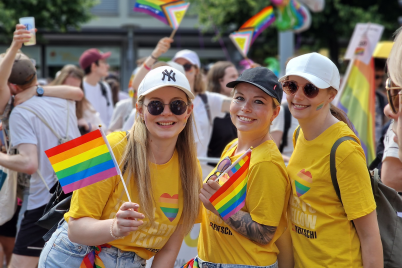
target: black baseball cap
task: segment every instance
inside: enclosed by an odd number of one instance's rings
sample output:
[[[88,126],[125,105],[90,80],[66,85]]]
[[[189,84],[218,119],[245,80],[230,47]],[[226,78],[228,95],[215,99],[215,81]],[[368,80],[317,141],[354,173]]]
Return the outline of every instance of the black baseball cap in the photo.
[[[281,83],[278,82],[278,78],[273,72],[268,69],[264,67],[257,67],[245,70],[235,81],[229,82],[226,86],[230,88],[233,88],[240,83],[248,83],[255,86],[259,88],[263,91],[270,96],[274,98],[281,104],[283,92]]]

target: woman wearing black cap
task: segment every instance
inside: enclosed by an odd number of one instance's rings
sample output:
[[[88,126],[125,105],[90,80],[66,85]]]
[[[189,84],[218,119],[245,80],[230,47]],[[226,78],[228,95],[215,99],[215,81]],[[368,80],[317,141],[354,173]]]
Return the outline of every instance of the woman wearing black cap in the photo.
[[[245,265],[241,267],[278,267],[277,256],[279,251],[276,243],[287,227],[286,212],[290,190],[290,182],[280,152],[268,133],[271,123],[278,114],[280,109],[279,103],[282,97],[282,89],[275,75],[266,68],[259,67],[247,70],[237,80],[226,85],[234,89],[233,101],[230,106],[230,116],[238,132],[238,138],[227,145],[222,155],[221,161],[213,172],[206,179],[200,194],[200,198],[204,205],[204,210],[198,246],[198,255],[196,260],[200,267],[236,267],[232,265]],[[253,147],[248,172],[247,188],[244,207],[225,220],[221,216],[208,199],[224,184],[224,180],[215,181],[217,172],[221,172],[246,152],[251,147]]]

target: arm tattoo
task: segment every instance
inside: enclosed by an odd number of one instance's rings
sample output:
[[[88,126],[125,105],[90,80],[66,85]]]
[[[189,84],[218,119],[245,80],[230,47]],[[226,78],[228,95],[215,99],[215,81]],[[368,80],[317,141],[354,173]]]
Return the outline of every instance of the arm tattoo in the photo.
[[[233,215],[228,219],[224,222],[227,224],[234,230],[242,235],[255,242],[259,244],[266,245],[271,241],[274,235],[277,228],[272,226],[263,225],[253,221],[250,214],[246,212],[240,210]]]

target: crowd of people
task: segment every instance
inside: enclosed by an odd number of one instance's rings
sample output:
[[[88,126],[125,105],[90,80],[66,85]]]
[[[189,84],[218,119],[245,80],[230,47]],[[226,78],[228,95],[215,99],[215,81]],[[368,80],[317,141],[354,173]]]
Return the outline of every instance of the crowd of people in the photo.
[[[279,78],[267,68],[255,65],[240,74],[233,63],[225,61],[215,62],[205,75],[198,54],[188,49],[177,52],[170,62],[162,62],[157,59],[169,50],[174,40],[166,37],[160,40],[151,54],[140,62],[130,82],[131,97],[121,92],[118,76],[110,72],[107,60],[110,55],[94,48],[84,51],[76,65],[65,65],[50,84],[40,86],[34,63],[19,49],[31,37],[24,25],[17,25],[10,48],[0,56],[0,99],[1,141],[0,166],[17,173],[17,198],[7,205],[16,207],[15,212],[0,227],[0,265],[4,263],[10,268],[57,267],[145,267],[147,260],[154,257],[152,267],[173,267],[185,235],[189,233],[195,223],[201,223],[197,254],[191,262],[194,267],[232,268],[237,267],[384,267],[383,252],[374,199],[364,151],[351,123],[344,112],[331,104],[340,89],[341,78],[337,67],[331,60],[317,53],[310,53],[290,59],[286,67],[286,74]],[[127,185],[130,202],[119,175],[74,191],[69,210],[51,231],[36,224],[43,215],[52,195],[50,190],[59,184],[45,151],[100,128],[104,131]],[[398,33],[386,68],[385,61],[377,61],[375,70],[377,167],[381,169],[382,183],[402,193],[402,72],[401,67],[402,35]],[[227,176],[216,180],[223,171],[247,152],[252,147],[247,176],[245,206],[225,220],[209,200],[227,182]],[[333,144],[343,137],[349,137],[336,151],[336,172],[342,199],[338,198],[331,181],[330,152]],[[220,158],[219,163],[207,163],[206,157]],[[68,167],[79,169],[72,161]],[[385,82],[385,71],[389,77]]]

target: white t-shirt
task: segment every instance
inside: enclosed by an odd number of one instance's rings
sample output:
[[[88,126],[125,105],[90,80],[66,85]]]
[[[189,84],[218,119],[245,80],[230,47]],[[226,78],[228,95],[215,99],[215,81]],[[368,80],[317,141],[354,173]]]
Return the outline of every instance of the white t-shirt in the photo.
[[[399,148],[398,144],[394,141],[395,133],[392,131],[392,127],[393,123],[391,123],[385,135],[384,140],[384,152],[382,160],[383,161],[388,157],[389,157],[399,158],[398,151],[399,153]]]
[[[205,106],[200,96],[198,94],[193,101],[194,107],[193,113],[195,121],[195,125],[194,130],[195,140],[197,147],[197,156],[203,157],[207,157],[208,146],[212,133],[212,125],[210,124]],[[222,111],[222,103],[227,97],[221,94],[210,92],[206,92],[208,103],[210,107],[211,116],[211,120],[212,124],[216,117],[222,118],[226,115]],[[128,119],[124,124],[123,131],[130,130],[133,124],[135,119],[136,109],[133,109]]]
[[[102,94],[101,88],[98,82],[95,87],[85,81],[83,81],[83,85],[85,93],[86,99],[90,102],[97,112],[99,112],[102,122],[108,127],[111,121],[113,113],[113,106],[112,95],[111,90],[108,84],[104,82],[102,82],[105,86],[107,94],[107,97],[109,101],[109,105],[108,107],[106,98]]]
[[[130,115],[133,109],[132,103],[132,99],[130,98],[128,99],[122,100],[117,103],[114,110],[111,122],[109,126],[109,130],[111,131],[115,131],[123,128],[124,123],[126,122]],[[131,124],[132,125],[134,121],[134,119]]]
[[[19,107],[24,106],[34,111],[39,115],[63,138],[66,136],[67,126],[67,102],[69,108],[68,131],[68,138],[73,139],[79,137],[80,133],[77,126],[77,120],[75,110],[75,102],[53,97],[41,97],[35,96],[30,99],[19,106],[16,106],[12,111],[10,117],[10,133],[12,146],[16,147],[21,144],[34,144],[37,146],[38,158],[38,168],[50,189],[56,182],[53,169],[45,153],[45,151],[58,145],[59,140],[43,122],[35,115],[31,112]],[[37,172],[31,176],[30,185],[27,210],[31,210],[47,204],[51,196]]]
[[[293,134],[298,125],[299,125],[298,120],[291,116],[291,123],[287,136],[287,146],[284,147],[282,154],[288,156],[289,158],[292,154],[294,149],[293,146]],[[270,128],[270,132],[280,131],[284,132],[285,122],[285,113],[284,108],[282,105],[278,116],[274,119]]]

